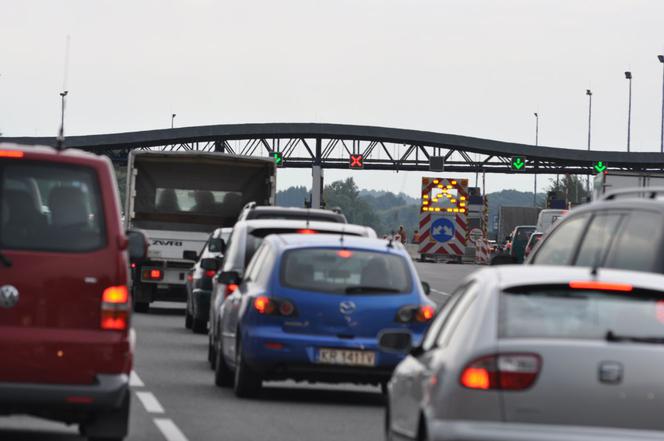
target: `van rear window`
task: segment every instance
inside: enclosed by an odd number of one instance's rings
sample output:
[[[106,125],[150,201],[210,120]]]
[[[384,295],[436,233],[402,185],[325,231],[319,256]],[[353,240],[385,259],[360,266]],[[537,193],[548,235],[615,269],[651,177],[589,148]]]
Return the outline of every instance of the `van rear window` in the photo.
[[[45,251],[78,252],[92,251],[103,247],[106,241],[104,219],[99,188],[96,174],[91,168],[40,162],[17,162],[11,161],[0,165],[0,247],[6,249]]]
[[[565,287],[526,288],[517,292],[503,292],[500,297],[499,324],[499,338],[550,338],[573,339],[606,339],[609,332],[619,336],[628,336],[636,338],[664,338],[664,296],[658,293],[644,292],[636,290],[629,292],[607,292],[592,290],[578,290]]]

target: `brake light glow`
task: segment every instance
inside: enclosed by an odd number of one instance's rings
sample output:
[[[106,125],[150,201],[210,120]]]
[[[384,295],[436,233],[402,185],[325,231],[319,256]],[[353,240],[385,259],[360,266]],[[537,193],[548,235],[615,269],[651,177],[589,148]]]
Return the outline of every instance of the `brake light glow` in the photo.
[[[541,369],[541,359],[537,354],[499,354],[479,358],[468,364],[462,372],[460,378],[461,385],[469,389],[486,390],[524,390],[529,388],[534,384]]]
[[[594,281],[571,281],[568,286],[573,289],[592,290],[608,291],[629,292],[633,291],[633,286],[629,284],[615,283],[609,283]]]
[[[225,287],[225,298],[229,296],[238,289],[238,285],[236,284],[227,284]]]
[[[127,287],[123,285],[121,286],[112,286],[105,289],[102,294],[100,325],[101,329],[108,330],[115,330],[122,331],[128,329],[129,323],[129,295]]]
[[[157,268],[147,268],[149,269],[144,269],[142,272],[142,278],[145,280],[159,280],[163,279],[163,272],[161,269]]]
[[[271,314],[274,310],[274,305],[267,296],[258,296],[254,301],[254,308],[261,314]]]
[[[7,158],[12,158],[19,159],[24,157],[24,153],[23,151],[13,150],[0,150],[0,157]]]
[[[348,258],[352,257],[353,254],[352,251],[346,249],[342,249],[336,252],[337,256],[344,259],[348,259]]]
[[[115,304],[120,304],[127,303],[128,299],[128,291],[126,286],[112,286],[104,290],[102,297],[102,302],[106,303]]]
[[[296,233],[303,234],[317,234],[317,232],[315,230],[311,229],[301,229],[296,231],[298,232]]]
[[[208,270],[205,272],[205,276],[208,278],[213,278],[216,273],[216,271],[214,270]]]
[[[464,370],[461,377],[461,384],[468,388],[475,389],[479,389],[486,390],[490,388],[491,384],[490,375],[488,370],[483,368],[477,368],[469,367]]]
[[[422,323],[430,321],[434,316],[435,315],[435,311],[433,307],[429,305],[423,305],[425,306],[420,306],[416,314],[416,319],[417,321]]]

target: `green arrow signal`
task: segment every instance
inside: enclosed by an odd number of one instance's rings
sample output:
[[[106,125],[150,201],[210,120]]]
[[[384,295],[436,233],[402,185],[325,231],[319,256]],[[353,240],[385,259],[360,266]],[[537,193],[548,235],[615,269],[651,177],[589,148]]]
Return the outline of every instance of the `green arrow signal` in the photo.
[[[282,165],[283,159],[283,157],[281,152],[273,152],[272,154],[276,165],[278,166]]]
[[[522,169],[525,165],[525,163],[522,158],[518,157],[517,157],[513,159],[512,164],[513,168],[517,170],[518,170]]]
[[[598,161],[594,166],[594,167],[597,172],[597,173],[601,173],[605,171],[607,169],[607,165],[601,161]]]

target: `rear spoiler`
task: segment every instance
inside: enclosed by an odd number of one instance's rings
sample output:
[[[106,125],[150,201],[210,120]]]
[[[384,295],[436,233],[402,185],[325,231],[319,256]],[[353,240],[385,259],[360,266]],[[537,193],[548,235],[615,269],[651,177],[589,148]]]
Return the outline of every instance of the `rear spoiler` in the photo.
[[[639,188],[634,188],[614,190],[609,192],[602,196],[600,200],[615,200],[619,196],[632,195],[645,198],[651,199],[655,199],[658,194],[664,194],[664,187],[637,187]]]

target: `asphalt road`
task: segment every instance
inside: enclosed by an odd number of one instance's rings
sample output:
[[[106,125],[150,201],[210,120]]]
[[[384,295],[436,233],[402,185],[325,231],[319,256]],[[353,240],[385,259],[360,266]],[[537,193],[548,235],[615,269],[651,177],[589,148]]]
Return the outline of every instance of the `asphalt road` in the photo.
[[[235,397],[231,389],[221,389],[214,386],[212,373],[206,360],[207,336],[195,335],[184,328],[183,304],[157,303],[150,314],[134,314],[134,325],[137,335],[137,347],[133,383],[130,436],[126,440],[139,441],[246,441],[328,441],[349,440],[374,441],[383,440],[383,399],[378,388],[370,386],[311,384],[287,382],[268,383],[259,399],[241,400]],[[82,440],[75,426],[67,426],[34,418],[13,416],[0,418],[0,441],[71,441]],[[430,283],[433,289],[432,298],[437,302],[445,301],[445,293],[451,293],[466,275],[478,268],[472,265],[416,263],[421,279]]]

